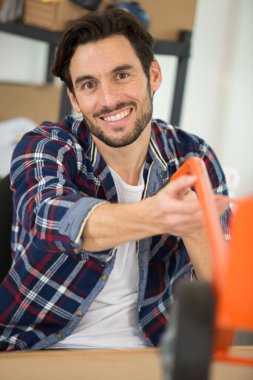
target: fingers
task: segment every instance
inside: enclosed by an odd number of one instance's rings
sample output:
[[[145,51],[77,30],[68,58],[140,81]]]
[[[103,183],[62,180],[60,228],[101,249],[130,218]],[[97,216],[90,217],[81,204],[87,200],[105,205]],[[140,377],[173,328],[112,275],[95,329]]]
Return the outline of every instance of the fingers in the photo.
[[[180,236],[186,235],[190,235],[201,229],[203,229],[204,225],[204,223],[201,211],[199,210],[193,213],[189,214],[187,209],[187,212],[183,213],[177,212],[172,213],[169,215],[165,216],[164,220],[163,221],[165,230],[163,231],[166,233],[170,233],[174,235],[182,235]]]
[[[182,176],[168,183],[163,189],[169,195],[174,198],[180,198],[184,197],[184,195],[188,193],[190,189],[195,183],[197,179],[197,177],[192,175],[182,175]]]
[[[157,221],[161,226],[163,233],[170,233],[175,235],[188,236],[204,228],[204,224],[203,211],[199,200],[196,193],[191,188],[196,184],[197,177],[193,175],[184,175],[174,180],[165,185],[156,195],[156,205]],[[229,197],[213,194],[218,216],[222,215],[226,209],[228,209],[231,201]]]
[[[185,194],[184,196],[184,200],[189,201],[198,199],[197,196],[197,195],[193,190],[189,189]]]
[[[185,215],[188,217],[191,215],[195,215],[196,213],[200,211],[201,212],[199,201],[197,198],[190,198],[189,194],[187,199],[183,198],[185,197],[179,198],[173,198],[166,195],[166,196],[162,198],[163,208],[163,209],[166,213],[166,210],[171,213],[175,213]]]

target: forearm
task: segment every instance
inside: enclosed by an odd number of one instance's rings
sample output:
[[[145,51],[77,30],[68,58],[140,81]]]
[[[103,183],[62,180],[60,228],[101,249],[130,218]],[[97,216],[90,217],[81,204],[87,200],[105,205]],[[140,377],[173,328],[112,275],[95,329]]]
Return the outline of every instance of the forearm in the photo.
[[[185,246],[189,255],[195,271],[198,278],[203,280],[210,281],[212,277],[212,260],[211,253],[207,237],[205,231],[201,229],[193,235],[185,237],[182,237]]]
[[[177,194],[181,194],[182,190],[188,187],[193,183],[194,179],[190,178],[182,178],[165,187],[155,195],[139,202],[127,204],[113,204],[109,203],[103,204],[96,208],[89,216],[85,224],[82,236],[82,249],[89,251],[96,252],[114,247],[125,242],[130,241],[139,240],[147,237],[166,234],[181,235],[186,231],[188,235],[198,227],[200,217],[197,212],[199,206],[197,201],[189,202],[185,202],[184,199],[179,199]]]
[[[96,252],[111,248],[126,242],[142,239],[148,236],[151,236],[156,233],[156,229],[151,220],[150,214],[152,206],[152,202],[150,198],[139,202],[128,204],[119,204],[105,203],[98,206],[90,215],[85,225],[82,236],[82,249],[89,251]]]
[[[82,248],[86,250],[95,252],[111,248],[128,241],[138,240],[150,236],[157,234],[162,233],[161,225],[155,221],[153,199],[151,198],[148,200],[130,204],[103,204],[96,208],[89,218],[83,232],[83,244]],[[206,280],[211,280],[211,256],[207,239],[204,230],[199,229],[199,232],[183,238],[184,243],[198,278]]]
[[[211,256],[209,248],[208,241],[203,228],[203,219],[198,200],[195,196],[188,196],[188,200],[185,200],[184,191],[190,187],[194,182],[195,178],[189,176],[178,179],[169,184],[162,189],[155,195],[136,203],[126,204],[112,204],[108,203],[100,205],[90,215],[86,222],[82,236],[83,240],[82,249],[89,251],[96,252],[111,248],[128,241],[138,240],[157,235],[169,234],[177,236],[182,236],[183,240],[197,275],[200,279],[210,280],[212,271],[211,264]],[[220,205],[220,209],[225,210],[227,202],[225,199],[224,204]]]

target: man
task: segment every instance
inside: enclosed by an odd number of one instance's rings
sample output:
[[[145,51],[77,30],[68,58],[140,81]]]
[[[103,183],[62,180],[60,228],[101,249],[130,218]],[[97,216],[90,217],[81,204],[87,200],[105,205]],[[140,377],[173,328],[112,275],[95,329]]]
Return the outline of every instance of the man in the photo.
[[[13,155],[11,177],[15,209],[12,244],[14,259],[13,266],[0,288],[0,348],[7,351],[16,350],[55,348],[117,348],[157,346],[166,326],[176,284],[183,278],[197,278],[209,280],[211,275],[210,255],[204,232],[201,212],[196,195],[191,189],[196,181],[195,176],[184,176],[170,183],[170,177],[189,156],[198,156],[204,160],[215,193],[227,194],[223,172],[212,150],[203,140],[167,125],[161,121],[152,120],[152,98],[161,81],[160,68],[152,53],[153,38],[130,14],[119,10],[109,10],[103,13],[91,13],[78,20],[66,31],[58,48],[53,73],[66,83],[70,101],[75,111],[83,114],[81,122],[69,116],[59,123],[45,122],[38,128],[24,135]],[[217,206],[221,215],[227,207],[227,201],[217,197]],[[227,224],[227,211],[222,218],[224,230]]]

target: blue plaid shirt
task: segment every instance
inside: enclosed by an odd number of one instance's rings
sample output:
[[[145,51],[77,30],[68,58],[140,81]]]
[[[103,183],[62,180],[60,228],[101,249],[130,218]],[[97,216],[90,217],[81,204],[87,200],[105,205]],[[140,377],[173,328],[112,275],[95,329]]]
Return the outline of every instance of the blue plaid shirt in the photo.
[[[44,122],[41,126],[24,135],[14,151],[11,172],[11,186],[13,191],[14,215],[12,234],[13,266],[0,286],[0,350],[4,351],[44,349],[71,334],[102,288],[113,267],[117,248],[95,253],[82,250],[78,243],[78,236],[83,223],[88,217],[93,208],[102,202],[117,202],[116,188],[109,170],[92,139],[89,131],[85,124],[69,116],[58,123]],[[149,346],[157,346],[169,319],[169,312],[173,299],[175,285],[180,279],[192,276],[192,265],[181,238],[169,235],[146,238],[137,242],[139,269],[139,286],[136,310],[140,330]],[[152,120],[152,133],[143,173],[145,185],[143,198],[152,196],[169,180],[171,176],[189,156],[198,156],[204,160],[215,193],[228,194],[223,172],[213,151],[204,141],[179,129],[174,128],[159,120]],[[226,212],[221,219],[225,230],[228,216]]]

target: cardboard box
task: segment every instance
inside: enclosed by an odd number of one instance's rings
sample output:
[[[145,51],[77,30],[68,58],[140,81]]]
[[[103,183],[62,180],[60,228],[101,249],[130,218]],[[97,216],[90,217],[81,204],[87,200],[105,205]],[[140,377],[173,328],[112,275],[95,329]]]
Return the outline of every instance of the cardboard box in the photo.
[[[23,23],[32,25],[54,31],[60,31],[65,29],[68,23],[75,19],[79,17],[83,14],[88,12],[87,10],[71,1],[67,0],[53,0],[49,1],[37,0],[25,0],[24,6]]]
[[[61,86],[51,85],[38,86],[32,85],[23,85],[4,83],[0,83],[0,119],[1,121],[16,117],[27,117],[33,120],[39,125],[43,120],[58,121],[59,119],[59,113],[62,90]]]
[[[172,40],[178,40],[180,31],[185,30],[192,30],[193,28],[197,0],[139,0],[138,2],[143,9],[148,12],[151,18],[151,22],[149,30],[152,35],[157,39]],[[79,17],[83,14],[91,11],[89,11],[69,0],[25,0],[24,14],[23,19],[24,23],[55,31],[59,31],[64,30],[69,22]],[[108,6],[108,2],[102,1],[98,9],[103,10]]]
[[[139,0],[138,2],[145,11],[147,11],[151,18],[151,21],[149,31],[155,39],[159,39],[166,40],[177,41],[182,30],[187,30],[191,31],[193,30],[195,14],[196,10],[196,0]]]
[[[138,2],[143,9],[148,12],[151,18],[151,22],[149,30],[152,35],[157,39],[172,40],[178,40],[180,31],[193,29],[196,7],[197,0],[139,0]],[[83,14],[91,11],[89,11],[69,0],[25,0],[24,14],[23,19],[24,23],[55,31],[59,31],[64,30],[69,22],[79,17]],[[103,10],[108,6],[108,2],[102,1],[98,8],[99,10]]]

